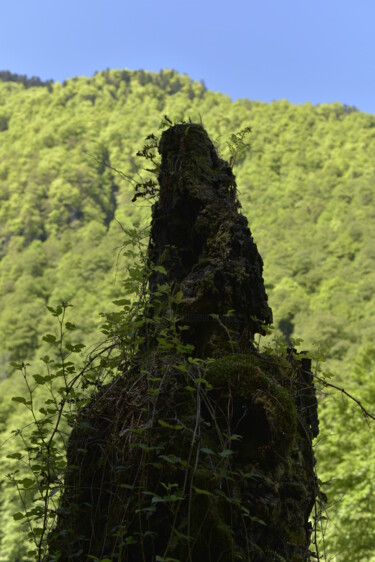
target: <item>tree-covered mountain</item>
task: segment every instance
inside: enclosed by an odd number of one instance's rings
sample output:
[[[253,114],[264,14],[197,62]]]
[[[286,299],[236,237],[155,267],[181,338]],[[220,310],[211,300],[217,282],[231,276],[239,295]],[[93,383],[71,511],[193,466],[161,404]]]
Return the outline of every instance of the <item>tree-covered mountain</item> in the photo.
[[[121,246],[124,240],[123,230],[136,222],[147,225],[151,209],[142,197],[132,204],[134,181],[138,181],[141,164],[136,156],[148,134],[157,131],[164,114],[173,120],[202,121],[224,157],[230,156],[225,144],[232,133],[250,125],[249,148],[234,167],[243,209],[265,264],[264,277],[276,329],[287,338],[303,338],[303,349],[324,346],[328,358],[324,369],[333,373],[336,382],[371,408],[375,398],[375,357],[372,343],[375,324],[375,206],[375,117],[339,104],[295,106],[285,101],[268,104],[243,99],[232,102],[229,97],[207,90],[204,85],[172,71],[154,72],[120,70],[100,72],[91,78],[76,78],[63,83],[44,83],[0,72],[0,296],[1,442],[26,420],[26,415],[10,397],[22,391],[22,381],[10,362],[29,361],[36,365],[49,346],[42,338],[56,328],[47,308],[65,300],[74,304],[69,317],[77,326],[77,336],[92,346],[99,340],[100,312],[112,310],[112,301],[123,295]],[[321,395],[321,438],[317,445],[318,474],[329,497],[326,542],[327,559],[342,562],[375,560],[375,502],[372,485],[375,475],[374,426],[364,424],[360,411],[338,394]],[[19,524],[12,519],[18,501],[4,476],[0,521],[0,560],[12,562],[19,560],[22,552],[16,532]],[[13,470],[12,461],[5,457],[14,450],[14,443],[7,440],[1,462],[2,476]]]

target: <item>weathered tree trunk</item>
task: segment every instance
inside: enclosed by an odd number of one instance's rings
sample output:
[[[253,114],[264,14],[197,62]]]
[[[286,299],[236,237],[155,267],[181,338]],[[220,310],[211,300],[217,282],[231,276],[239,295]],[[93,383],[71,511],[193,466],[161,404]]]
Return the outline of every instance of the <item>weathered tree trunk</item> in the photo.
[[[317,493],[312,442],[318,431],[317,408],[309,361],[300,360],[292,349],[284,358],[258,352],[252,341],[255,333],[264,333],[264,326],[273,322],[262,278],[263,264],[244,216],[240,214],[232,168],[218,156],[203,127],[192,123],[172,126],[162,134],[159,149],[162,156],[159,199],[153,207],[148,259],[158,268],[150,276],[151,297],[145,343],[137,360],[111,384],[100,390],[82,412],[69,441],[67,479],[57,526],[49,541],[51,555],[60,553],[59,561],[86,560],[89,555],[118,561],[146,562],[175,560],[183,562],[278,561],[308,561],[311,527],[308,521]],[[160,346],[160,327],[177,314],[176,328],[181,344]],[[169,285],[173,299],[157,292],[159,285]]]

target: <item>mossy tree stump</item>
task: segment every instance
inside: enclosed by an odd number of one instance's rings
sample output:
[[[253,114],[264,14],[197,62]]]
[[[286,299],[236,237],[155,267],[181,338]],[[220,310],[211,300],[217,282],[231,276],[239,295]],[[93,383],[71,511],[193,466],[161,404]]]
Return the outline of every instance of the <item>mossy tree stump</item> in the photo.
[[[59,561],[90,559],[128,561],[229,562],[239,560],[256,562],[309,560],[311,527],[309,518],[317,493],[312,442],[318,431],[316,399],[308,359],[300,361],[292,349],[284,358],[258,352],[252,342],[255,333],[264,333],[264,327],[273,321],[262,277],[263,264],[237,199],[235,179],[229,164],[219,158],[205,130],[198,124],[179,124],[164,131],[159,146],[161,157],[159,200],[153,206],[148,258],[154,266],[149,281],[152,296],[145,312],[147,322],[140,330],[145,339],[139,355],[112,383],[98,390],[78,417],[68,446],[68,467],[57,525],[49,539],[50,556],[60,555]],[[173,316],[173,337],[167,334]]]

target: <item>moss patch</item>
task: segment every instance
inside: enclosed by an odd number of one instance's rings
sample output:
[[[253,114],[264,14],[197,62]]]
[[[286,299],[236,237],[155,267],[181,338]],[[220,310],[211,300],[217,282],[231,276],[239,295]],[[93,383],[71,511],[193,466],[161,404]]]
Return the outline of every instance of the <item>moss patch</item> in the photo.
[[[216,411],[218,420],[225,417],[228,408],[233,411],[231,424],[234,433],[242,434],[242,440],[237,453],[244,463],[257,459],[261,461],[267,460],[276,462],[278,457],[285,457],[290,451],[293,446],[297,429],[297,416],[296,407],[289,391],[285,388],[268,372],[264,371],[264,364],[252,354],[244,355],[227,355],[216,360],[208,366],[205,376],[213,388],[212,392],[217,407]]]

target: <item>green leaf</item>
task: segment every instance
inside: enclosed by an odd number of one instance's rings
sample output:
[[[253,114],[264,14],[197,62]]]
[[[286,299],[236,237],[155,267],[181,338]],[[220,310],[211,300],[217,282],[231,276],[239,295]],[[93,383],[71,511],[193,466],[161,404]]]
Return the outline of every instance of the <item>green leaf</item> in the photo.
[[[200,384],[198,383],[205,385],[208,390],[212,389],[212,385],[205,379],[200,377],[198,377],[194,380],[195,384]]]
[[[212,449],[204,447],[203,446],[200,450],[205,453],[209,455],[216,455],[216,454]]]
[[[232,450],[226,449],[219,453],[219,456],[223,457],[221,458],[227,458],[233,454],[234,452]]]
[[[175,494],[169,494],[171,495],[161,496],[156,496],[158,495],[153,496],[151,502],[152,504],[159,503],[164,503],[175,502],[183,500],[183,497],[179,496]]]
[[[180,304],[185,301],[185,297],[183,291],[181,290],[179,291],[178,291],[174,297],[174,302],[175,300],[176,304]]]
[[[52,380],[53,377],[49,375],[45,376],[40,375],[38,374],[34,374],[33,377],[36,383],[39,384],[44,384],[48,381]]]
[[[186,385],[188,386],[184,386],[186,387],[184,388],[190,392],[195,392],[196,390],[197,389],[189,385]]]
[[[149,446],[144,443],[138,443],[138,447],[145,451],[145,452],[156,451],[160,450],[160,447],[156,446]]]
[[[62,305],[61,307],[60,305],[55,308],[48,306],[47,307],[48,310],[53,316],[57,317],[61,315],[63,310]]]
[[[125,541],[126,545],[136,544],[137,542],[137,540],[132,536],[128,536],[130,537],[127,537]]]
[[[260,477],[260,475],[255,472],[250,472],[242,473],[241,471],[241,475],[243,478],[250,479],[259,479]]]
[[[232,436],[231,434],[230,440],[233,441],[241,441],[243,440],[243,436],[239,434],[233,434]]]
[[[19,480],[19,484],[23,485],[25,489],[31,488],[35,483],[35,480],[29,478],[25,478],[20,481]]]
[[[23,397],[18,396],[16,397],[12,397],[12,401],[20,403],[25,404],[27,403],[26,399]]]
[[[172,454],[168,455],[159,455],[159,458],[164,460],[169,463],[174,464],[180,463],[183,464],[184,462],[181,458],[176,456]]]
[[[74,345],[70,344],[66,344],[66,349],[72,352],[73,353],[77,353],[79,352],[86,347],[85,344],[78,344]]]
[[[213,496],[212,492],[211,492],[207,490],[202,489],[195,486],[193,486],[194,491],[198,494],[202,495]]]
[[[26,516],[22,513],[20,512],[16,512],[18,513],[13,514],[13,519],[17,521],[22,519]]]
[[[160,419],[158,419],[158,422],[161,427],[177,430],[179,430],[183,429],[184,426],[179,424],[175,425],[170,424]]]
[[[154,270],[163,274],[167,275],[167,272],[164,266],[160,265],[154,266]]]
[[[24,364],[23,363],[11,362],[10,363],[11,367],[12,366],[16,369],[22,371],[24,367]]]
[[[21,460],[23,457],[24,456],[20,453],[13,453],[5,456],[7,457],[5,458],[14,459]]]
[[[44,355],[46,356],[41,357],[41,359],[44,363],[48,365],[49,364],[54,362],[53,359],[52,361],[48,355]]]
[[[124,298],[125,299],[121,299],[113,301],[111,302],[117,306],[123,306],[131,304],[129,300]]]
[[[175,368],[180,371],[184,373],[187,373],[187,368],[185,364],[178,364],[180,365],[176,365]]]
[[[258,523],[262,525],[267,526],[267,523],[265,522],[261,519],[255,516],[250,516],[250,520],[254,522]]]
[[[55,336],[51,334],[46,334],[48,335],[43,336],[42,340],[48,343],[52,343],[55,344],[56,342],[56,338]]]

